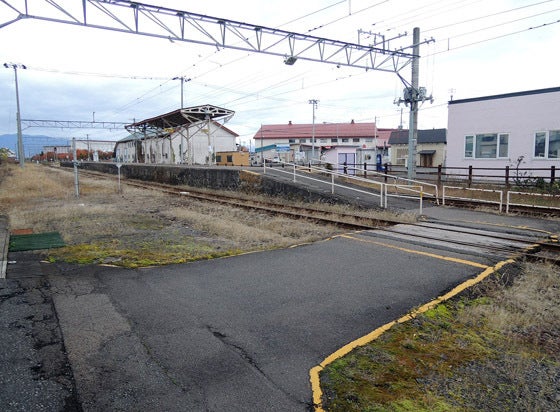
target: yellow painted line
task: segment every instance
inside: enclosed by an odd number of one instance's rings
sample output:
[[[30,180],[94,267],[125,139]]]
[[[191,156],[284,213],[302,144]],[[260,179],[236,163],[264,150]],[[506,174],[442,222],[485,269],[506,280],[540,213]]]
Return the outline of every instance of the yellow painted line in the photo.
[[[341,235],[340,237],[346,238],[376,245],[402,251],[409,253],[416,254],[433,258],[446,261],[463,264],[480,268],[486,269],[488,266],[477,262],[456,258],[446,256],[407,248],[401,247],[386,243],[363,239],[347,235]]]
[[[513,263],[514,259],[509,259],[500,262],[492,267],[488,267],[481,273],[475,277],[464,282],[457,286],[447,293],[425,304],[394,321],[383,325],[366,335],[359,338],[349,343],[327,357],[318,365],[310,369],[310,380],[312,388],[312,396],[315,412],[324,412],[322,405],[322,390],[320,384],[320,373],[323,369],[334,361],[346,355],[356,348],[368,344],[379,337],[396,324],[403,323],[408,321],[425,312],[439,304],[455,296],[470,287],[478,283],[507,264]]]

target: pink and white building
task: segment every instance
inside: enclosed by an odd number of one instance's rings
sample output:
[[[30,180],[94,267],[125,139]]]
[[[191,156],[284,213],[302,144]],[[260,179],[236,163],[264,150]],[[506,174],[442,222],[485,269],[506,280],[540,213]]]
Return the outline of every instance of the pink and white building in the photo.
[[[450,101],[448,111],[447,152],[446,164],[451,167],[498,168],[512,167],[540,169],[560,166],[560,87],[551,88],[466,99]]]

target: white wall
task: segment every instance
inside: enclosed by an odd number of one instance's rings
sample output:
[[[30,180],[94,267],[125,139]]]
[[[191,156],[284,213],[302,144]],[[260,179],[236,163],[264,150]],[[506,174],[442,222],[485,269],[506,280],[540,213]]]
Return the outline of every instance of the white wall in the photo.
[[[560,166],[560,159],[535,158],[534,154],[535,140],[535,133],[541,131],[560,130],[560,90],[546,93],[520,95],[507,97],[462,102],[458,101],[449,105],[448,115],[447,154],[446,167],[467,167],[471,165],[476,168],[497,167],[502,168],[506,166],[515,167],[520,156],[525,157],[519,168],[549,168],[553,165]],[[502,158],[481,159],[473,158],[465,158],[465,136],[487,133],[509,133],[507,157]]]
[[[190,128],[187,141],[187,134],[185,130],[181,133],[185,136],[181,139],[181,134],[176,132],[172,136],[172,151],[174,154],[173,163],[207,164],[209,155],[211,158],[211,153],[233,151],[237,150],[236,141],[236,137],[216,124],[211,122],[208,130],[206,124],[202,127],[195,126]],[[181,143],[183,147],[183,154],[181,154]],[[210,137],[206,131],[209,130]],[[171,162],[171,155],[168,160]]]

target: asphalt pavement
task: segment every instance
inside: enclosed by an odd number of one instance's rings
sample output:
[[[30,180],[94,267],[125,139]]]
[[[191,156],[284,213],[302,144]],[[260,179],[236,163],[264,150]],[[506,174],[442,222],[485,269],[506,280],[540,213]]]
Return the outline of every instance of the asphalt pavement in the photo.
[[[380,238],[373,231],[349,234],[309,245],[178,265],[133,270],[98,266],[78,266],[40,262],[34,253],[11,254],[6,279],[0,281],[0,404],[3,410],[71,410],[268,411],[306,411],[312,409],[309,370],[343,345],[406,313],[412,308],[430,300],[498,262],[502,257],[494,255],[485,256]],[[461,220],[507,232],[514,230],[530,233],[536,237],[560,232],[559,221],[514,217],[442,207],[424,208],[423,220],[443,222]]]

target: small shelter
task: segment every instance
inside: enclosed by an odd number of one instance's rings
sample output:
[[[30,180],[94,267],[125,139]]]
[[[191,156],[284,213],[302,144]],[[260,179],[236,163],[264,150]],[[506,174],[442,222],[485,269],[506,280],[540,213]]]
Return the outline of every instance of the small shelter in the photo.
[[[172,112],[124,126],[131,134],[130,138],[118,142],[129,145],[132,140],[134,147],[128,151],[136,154],[137,161],[143,163],[172,164],[201,164],[212,165],[216,163],[216,152],[236,151],[236,139],[238,135],[223,125],[232,118],[235,112],[230,110],[210,105],[203,105],[179,109]],[[118,159],[120,152],[118,146],[115,151]]]

